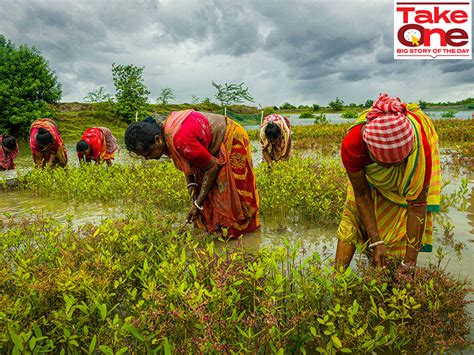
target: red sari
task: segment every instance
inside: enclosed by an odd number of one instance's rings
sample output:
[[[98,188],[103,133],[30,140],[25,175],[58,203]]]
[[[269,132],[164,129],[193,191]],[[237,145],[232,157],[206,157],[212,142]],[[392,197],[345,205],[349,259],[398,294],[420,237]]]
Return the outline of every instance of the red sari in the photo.
[[[19,152],[19,148],[17,143],[15,148],[13,151],[9,152],[4,151],[2,144],[3,140],[3,136],[1,134],[0,136],[0,171],[3,170],[11,170],[15,169],[15,165],[14,160],[17,156]]]
[[[64,167],[67,165],[67,154],[66,150],[65,145],[59,133],[56,123],[52,120],[48,118],[43,118],[37,120],[33,122],[30,130],[30,147],[33,154],[40,154],[43,160],[45,161],[49,160],[50,154],[56,154],[56,158],[54,164]],[[39,128],[42,128],[50,132],[53,138],[53,144],[51,148],[46,152],[42,151],[38,143],[36,138]]]
[[[86,130],[83,135],[81,139],[87,143],[91,149],[92,157],[93,160],[99,162],[114,159],[114,155],[115,151],[120,149],[116,139],[108,128],[104,127],[94,127]],[[78,156],[79,160],[83,160],[83,154],[78,151]]]
[[[224,138],[217,157],[217,163],[220,167],[216,180],[203,204],[203,209],[197,222],[197,226],[210,232],[222,233],[227,229],[227,237],[239,237],[260,227],[259,200],[256,185],[256,181],[252,163],[250,141],[246,131],[238,124],[226,117],[226,129]],[[193,119],[192,110],[172,112],[163,124],[165,137],[169,153],[176,167],[187,175],[194,175],[197,183],[201,185],[205,171],[201,168],[193,165],[194,161],[183,158],[184,151],[175,144],[175,137],[179,136],[181,127],[186,119]],[[198,142],[202,142],[204,137],[194,137]]]

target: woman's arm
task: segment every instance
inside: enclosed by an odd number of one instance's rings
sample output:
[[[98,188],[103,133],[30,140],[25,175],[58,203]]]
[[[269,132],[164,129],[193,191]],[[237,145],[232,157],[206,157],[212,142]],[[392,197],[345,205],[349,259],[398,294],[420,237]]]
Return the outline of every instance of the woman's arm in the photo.
[[[56,158],[56,152],[50,152],[50,155],[48,160],[48,164],[49,166],[53,166],[54,164],[54,162]]]
[[[271,164],[272,163],[272,159],[270,154],[267,149],[264,149],[262,152],[263,157],[265,162],[269,164]]]
[[[189,195],[193,203],[195,197],[197,196],[198,186],[199,185],[195,182],[195,178],[194,174],[190,175],[187,175],[186,178],[186,183]]]
[[[201,188],[199,194],[189,212],[188,211],[187,221],[193,221],[198,217],[200,210],[197,206],[200,206],[201,208],[210,190],[214,184],[216,180],[218,171],[219,171],[219,167],[213,157],[205,169],[205,173],[203,179]]]
[[[373,243],[381,240],[376,222],[374,206],[369,185],[365,175],[364,171],[356,172],[356,173],[347,171],[348,176],[353,188],[355,196],[355,200],[360,217],[365,228],[369,239],[369,243]],[[373,248],[373,261],[376,266],[386,266],[386,250],[384,244],[380,244]]]
[[[426,217],[426,206],[429,184],[424,187],[424,188],[416,200],[408,202],[407,213],[407,248],[404,261],[405,265],[416,266],[418,254],[425,229]]]
[[[42,167],[43,165],[43,159],[40,153],[33,153],[33,159],[36,167]]]

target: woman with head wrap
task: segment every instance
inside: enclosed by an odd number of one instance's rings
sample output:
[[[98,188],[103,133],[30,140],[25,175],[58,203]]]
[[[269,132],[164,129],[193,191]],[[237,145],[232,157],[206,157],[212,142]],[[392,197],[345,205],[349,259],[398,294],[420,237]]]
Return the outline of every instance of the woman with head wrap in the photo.
[[[291,126],[288,118],[275,114],[265,117],[260,127],[260,141],[262,149],[263,160],[268,163],[281,160],[288,160],[291,152]]]
[[[108,128],[104,127],[93,127],[86,130],[82,136],[82,139],[77,143],[76,148],[79,160],[82,164],[83,161],[89,162],[93,160],[98,164],[102,163],[104,160],[108,166],[111,166],[115,151],[120,149],[116,139]]]
[[[0,171],[5,170],[11,170],[15,169],[15,165],[14,160],[17,156],[19,152],[18,144],[16,140],[13,136],[6,134],[8,135],[0,135]]]
[[[352,259],[357,243],[365,243],[375,265],[384,267],[387,263],[387,257],[401,257],[403,266],[416,266],[418,251],[431,251],[432,231],[432,212],[439,212],[440,192],[440,169],[438,147],[438,137],[431,121],[416,104],[407,105],[396,98],[381,94],[370,110],[363,111],[342,142],[341,151],[342,161],[350,181],[342,218],[338,231],[338,244],[336,254],[336,266],[347,267]]]
[[[259,203],[255,176],[252,163],[250,141],[246,132],[240,125],[225,116],[188,110],[172,112],[163,123],[150,118],[144,121],[130,124],[125,133],[125,142],[128,150],[147,159],[158,159],[164,154],[171,158],[175,166],[185,174],[188,190],[193,201],[185,222],[195,221],[197,226],[208,231],[221,233],[225,229],[228,237],[238,237],[260,227],[259,211]]]
[[[65,146],[55,122],[48,118],[42,118],[33,122],[30,131],[30,146],[36,167],[43,167],[47,166],[52,167],[58,166],[65,167],[67,164],[67,154]]]

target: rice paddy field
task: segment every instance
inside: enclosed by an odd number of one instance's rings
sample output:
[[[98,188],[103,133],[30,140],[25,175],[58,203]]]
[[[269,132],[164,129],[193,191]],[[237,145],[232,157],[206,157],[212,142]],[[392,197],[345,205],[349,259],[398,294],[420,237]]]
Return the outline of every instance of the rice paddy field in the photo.
[[[417,271],[403,272],[394,264],[384,271],[373,269],[362,254],[358,252],[347,272],[337,272],[333,266],[337,227],[345,198],[347,179],[339,157],[339,146],[350,124],[294,125],[293,130],[294,144],[292,158],[269,169],[262,164],[256,129],[249,127],[262,219],[261,229],[238,240],[226,241],[183,226],[189,202],[183,176],[169,160],[151,161],[133,160],[123,149],[111,168],[92,165],[79,167],[74,152],[75,139],[70,133],[66,137],[70,162],[68,169],[34,171],[28,147],[22,143],[17,170],[0,175],[0,248],[0,353],[94,353],[113,354],[136,353],[358,353],[443,352],[472,351],[473,334],[474,216],[474,121],[468,118],[435,119],[442,155],[442,212],[437,216],[433,253],[420,254]],[[119,138],[123,137],[122,126],[111,129]]]

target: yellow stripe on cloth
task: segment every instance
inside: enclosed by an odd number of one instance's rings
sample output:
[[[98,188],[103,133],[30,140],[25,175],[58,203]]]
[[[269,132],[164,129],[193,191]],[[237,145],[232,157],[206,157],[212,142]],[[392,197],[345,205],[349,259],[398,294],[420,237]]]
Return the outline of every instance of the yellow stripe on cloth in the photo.
[[[439,211],[441,181],[440,172],[440,164],[438,146],[438,138],[431,120],[421,110],[418,105],[412,104],[407,107],[410,112],[408,116],[416,131],[414,147],[407,160],[404,164],[389,168],[385,168],[374,163],[365,168],[365,173],[370,186],[375,211],[376,223],[380,236],[385,242],[389,256],[404,256],[407,245],[406,235],[407,213],[407,201],[416,199],[422,191],[426,168],[425,155],[422,140],[422,129],[424,130],[431,148],[432,164],[432,171],[428,195],[428,204],[425,230],[422,240],[423,250],[431,250],[433,226],[431,213]],[[346,201],[343,210],[343,214],[338,231],[338,238],[347,243],[363,242],[367,239],[366,232],[357,210],[353,188],[349,182]],[[365,116],[369,110],[362,112],[352,127],[366,122]],[[413,115],[417,116],[420,121],[420,125]]]

